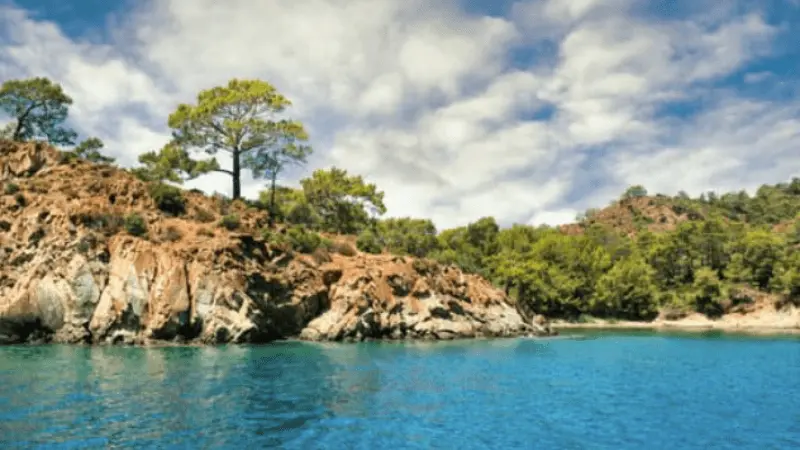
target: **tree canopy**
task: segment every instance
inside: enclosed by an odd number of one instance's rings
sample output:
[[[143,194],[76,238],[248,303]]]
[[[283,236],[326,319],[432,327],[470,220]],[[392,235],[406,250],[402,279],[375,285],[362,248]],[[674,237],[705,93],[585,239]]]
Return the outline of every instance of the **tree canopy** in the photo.
[[[78,158],[97,163],[103,163],[110,164],[114,162],[115,158],[102,154],[100,150],[104,147],[104,143],[97,137],[91,137],[80,142],[72,151],[64,151],[63,154],[68,158]]]
[[[311,207],[315,213],[314,221],[318,221],[320,227],[327,231],[345,234],[355,234],[370,226],[372,217],[386,213],[386,208],[383,202],[384,193],[378,190],[375,184],[368,183],[360,176],[348,174],[346,170],[334,167],[328,170],[315,170],[310,177],[301,180],[304,199]]]
[[[260,80],[249,80],[231,79],[227,85],[204,90],[199,93],[195,104],[182,104],[169,116],[168,123],[173,132],[173,144],[186,151],[188,156],[192,151],[201,151],[213,156],[221,151],[228,153],[232,160],[232,167],[228,169],[221,168],[218,163],[210,162],[199,167],[206,171],[215,171],[230,175],[232,179],[232,196],[234,200],[241,197],[241,183],[242,169],[251,169],[254,178],[270,177],[273,181],[279,172],[291,161],[303,162],[312,149],[304,143],[309,139],[301,122],[277,118],[278,114],[291,106],[291,102],[267,82]],[[170,164],[159,164],[164,167]]]
[[[72,103],[72,99],[63,90],[60,84],[54,83],[45,77],[37,77],[21,80],[11,80],[4,82],[0,88],[0,109],[14,120],[5,131],[10,139],[17,141],[29,141],[35,139],[44,139],[54,145],[72,145],[77,136],[75,131],[61,126],[68,116],[68,108]]]
[[[212,158],[201,160],[191,158],[186,149],[171,141],[158,151],[152,151],[139,155],[138,161],[142,166],[131,169],[133,173],[145,181],[169,181],[174,183],[181,184],[185,181],[215,170],[219,168],[217,161]]]

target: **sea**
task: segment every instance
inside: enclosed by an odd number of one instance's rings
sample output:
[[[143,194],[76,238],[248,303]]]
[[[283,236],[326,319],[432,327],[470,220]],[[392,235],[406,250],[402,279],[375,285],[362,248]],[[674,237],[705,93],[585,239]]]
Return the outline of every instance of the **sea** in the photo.
[[[800,337],[757,337],[714,333],[670,334],[639,331],[572,331],[558,339],[509,339],[436,342],[397,342],[349,344],[282,342],[259,346],[171,347],[8,346],[0,348],[0,449],[264,449],[593,449],[800,449]]]

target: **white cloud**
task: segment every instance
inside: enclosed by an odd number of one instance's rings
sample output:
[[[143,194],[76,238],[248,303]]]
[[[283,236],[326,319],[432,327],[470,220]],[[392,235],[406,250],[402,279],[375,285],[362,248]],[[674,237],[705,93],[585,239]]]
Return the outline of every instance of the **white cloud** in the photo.
[[[167,138],[166,117],[179,102],[192,101],[197,92],[236,77],[258,77],[272,82],[295,103],[291,113],[308,124],[317,152],[306,171],[289,173],[289,182],[321,166],[336,165],[365,176],[385,191],[390,215],[430,216],[441,228],[461,224],[491,214],[503,222],[572,222],[576,211],[603,205],[630,184],[641,183],[654,192],[750,188],[764,182],[779,182],[800,171],[797,143],[799,104],[794,98],[772,101],[745,98],[733,88],[716,87],[715,82],[746,68],[750,61],[770,53],[770,45],[781,36],[754,11],[719,8],[700,16],[662,21],[641,13],[643,0],[528,0],[517,2],[509,19],[467,15],[456,0],[307,0],[290,2],[262,1],[161,0],[145,2],[126,15],[113,40],[101,45],[67,38],[55,24],[31,20],[20,9],[0,9],[0,77],[44,75],[60,81],[76,101],[70,117],[84,135],[99,135],[123,164],[133,164],[138,153],[158,148]],[[535,54],[545,42],[556,46],[556,55],[534,55],[532,64],[514,64],[513,53],[527,47]],[[229,180],[218,174],[191,182],[189,186],[228,193]],[[664,114],[675,102],[693,103],[698,111],[687,119]],[[244,194],[255,195],[264,183],[244,179]],[[755,71],[744,78],[751,83],[765,78]],[[766,155],[782,164],[764,163]]]

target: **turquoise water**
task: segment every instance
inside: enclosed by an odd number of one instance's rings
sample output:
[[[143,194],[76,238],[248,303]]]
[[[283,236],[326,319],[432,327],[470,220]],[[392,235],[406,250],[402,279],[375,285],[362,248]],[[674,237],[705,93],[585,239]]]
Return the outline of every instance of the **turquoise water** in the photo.
[[[288,343],[259,347],[188,348],[100,348],[53,346],[0,348],[0,448],[134,448],[435,449],[708,449],[724,448],[775,449],[800,448],[800,340],[733,337],[696,337],[633,334],[596,334],[586,340],[505,340],[438,343],[332,345]]]

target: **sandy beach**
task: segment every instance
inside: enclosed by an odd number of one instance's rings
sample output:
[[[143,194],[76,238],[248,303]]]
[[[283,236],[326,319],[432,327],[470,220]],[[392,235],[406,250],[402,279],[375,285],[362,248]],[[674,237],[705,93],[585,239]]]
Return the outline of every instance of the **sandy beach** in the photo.
[[[716,331],[757,334],[800,334],[800,308],[791,308],[779,311],[769,308],[746,314],[728,314],[716,320],[712,320],[701,314],[694,314],[679,320],[669,320],[657,319],[651,322],[621,321],[594,319],[580,323],[554,320],[550,325],[557,330],[582,329],[640,329],[658,331]]]

